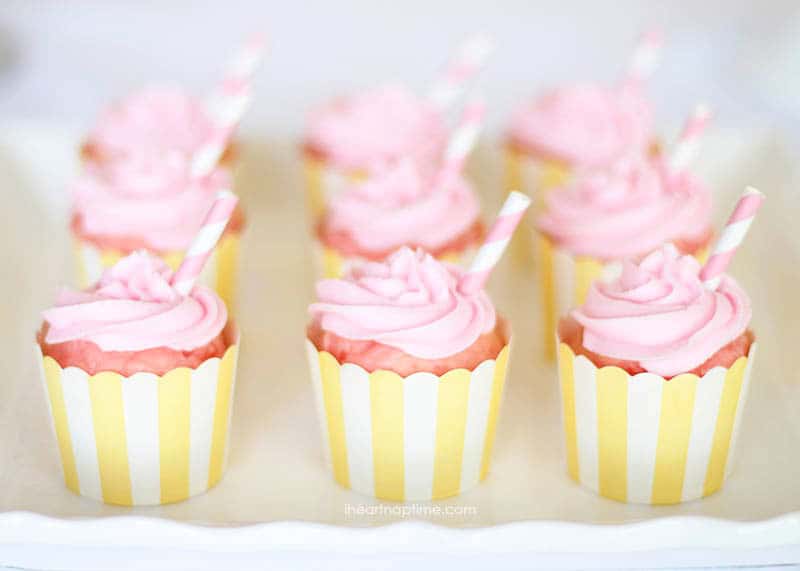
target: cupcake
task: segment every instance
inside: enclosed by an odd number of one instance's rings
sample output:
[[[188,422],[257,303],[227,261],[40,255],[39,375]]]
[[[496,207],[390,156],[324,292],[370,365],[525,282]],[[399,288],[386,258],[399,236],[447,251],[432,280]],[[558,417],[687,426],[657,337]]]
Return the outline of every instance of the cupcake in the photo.
[[[680,252],[703,259],[713,235],[711,223],[711,195],[708,188],[688,172],[673,173],[661,157],[639,156],[620,160],[610,168],[582,173],[573,183],[547,196],[545,212],[536,219],[540,268],[539,277],[547,355],[553,356],[552,334],[558,318],[571,308],[582,303],[593,280],[611,278],[619,273],[621,259],[640,258],[666,242],[674,243]]]
[[[314,221],[324,212],[330,199],[350,182],[360,179],[375,168],[391,164],[405,157],[424,163],[438,160],[447,138],[447,129],[440,111],[430,100],[419,96],[400,86],[384,86],[351,96],[337,99],[316,110],[311,114],[303,146],[310,215]]]
[[[549,91],[531,103],[524,105],[514,113],[506,144],[509,183],[510,187],[524,189],[530,194],[544,196],[549,189],[560,186],[567,182],[569,174],[584,168],[602,168],[633,152],[637,152],[649,145],[652,140],[652,113],[651,106],[639,84],[627,83],[620,87],[607,87],[596,85],[581,85]]]
[[[311,370],[323,431],[324,446],[337,483],[369,496],[398,501],[438,499],[456,495],[476,486],[488,473],[509,349],[509,335],[486,293],[463,294],[458,285],[463,272],[456,266],[440,262],[427,253],[403,248],[381,263],[367,262],[352,269],[344,278],[323,280],[317,284],[317,301],[309,307],[311,321],[307,329],[307,345]]]
[[[544,197],[550,189],[561,186],[567,182],[570,174],[585,168],[603,168],[632,153],[637,153],[653,144],[653,115],[652,106],[645,92],[645,80],[654,67],[661,41],[657,34],[651,33],[645,35],[637,47],[626,77],[616,85],[585,83],[553,88],[522,104],[512,115],[506,138],[507,186],[511,189],[520,189],[532,196]]]
[[[114,103],[102,111],[97,121],[81,146],[81,157],[86,165],[100,165],[128,159],[140,154],[159,156],[176,153],[184,157],[191,157],[205,144],[214,137],[218,129],[213,118],[201,99],[187,93],[178,87],[153,85],[136,92]],[[235,144],[231,143],[221,158],[221,164],[232,166],[236,154]]]
[[[350,184],[339,194],[331,198],[328,210],[317,225],[316,234],[322,276],[330,278],[340,277],[355,263],[363,261],[381,261],[402,246],[424,249],[435,257],[458,263],[466,261],[480,243],[484,232],[480,217],[479,201],[470,183],[458,173],[441,183],[441,179],[429,173],[409,159],[404,159],[392,166],[379,170],[364,181]]]
[[[36,340],[67,487],[75,493],[116,505],[153,505],[180,501],[207,490],[220,482],[225,466],[238,345],[238,338],[221,298],[203,286],[195,286],[187,296],[182,295],[170,284],[171,272],[166,263],[142,251],[128,255],[105,272],[97,284],[84,291],[62,290],[54,307],[43,312],[43,323]]]
[[[126,255],[139,249],[146,249],[155,253],[175,269],[184,256],[184,252],[199,229],[218,191],[232,187],[232,177],[227,169],[220,167],[203,177],[190,177],[189,163],[181,153],[168,151],[158,156],[141,154],[101,166],[89,165],[72,186],[72,200],[71,232],[74,237],[80,285],[85,287],[97,281],[104,270]],[[244,223],[243,211],[238,207],[201,278],[204,283],[215,289],[230,308],[234,301],[240,237]]]
[[[560,322],[558,333],[559,374],[562,394],[568,472],[573,479],[603,496],[628,503],[673,504],[707,496],[719,490],[730,473],[749,382],[749,375],[755,350],[755,337],[750,329],[751,305],[747,295],[733,279],[723,275],[716,290],[707,289],[699,277],[700,264],[691,256],[681,255],[675,247],[668,244],[637,263],[624,262],[621,275],[611,282],[596,281],[591,286],[585,303]]]

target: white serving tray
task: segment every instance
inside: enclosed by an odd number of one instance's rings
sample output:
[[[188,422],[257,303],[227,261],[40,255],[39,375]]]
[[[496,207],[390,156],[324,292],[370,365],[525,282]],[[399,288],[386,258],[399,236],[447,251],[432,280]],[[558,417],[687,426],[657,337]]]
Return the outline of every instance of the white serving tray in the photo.
[[[344,568],[355,557],[415,564],[455,554],[463,568],[484,567],[504,556],[551,566],[642,567],[724,564],[774,564],[800,561],[800,377],[795,345],[800,339],[800,244],[796,229],[800,203],[789,156],[769,134],[730,132],[709,137],[699,168],[717,192],[719,221],[744,184],[756,184],[769,198],[733,268],[753,299],[760,347],[742,430],[736,470],[722,492],[702,501],[667,507],[626,505],[596,497],[568,480],[564,465],[555,368],[540,362],[533,274],[518,246],[493,276],[491,290],[500,310],[514,321],[515,342],[491,474],[484,484],[458,498],[416,506],[417,515],[347,515],[344,508],[396,510],[401,504],[382,503],[337,487],[324,465],[303,343],[305,309],[312,293],[313,275],[303,209],[302,174],[291,142],[247,145],[239,180],[250,222],[245,236],[239,318],[243,341],[235,404],[229,472],[218,487],[205,495],[177,505],[129,509],[108,506],[73,495],[65,489],[31,344],[41,310],[52,300],[59,285],[71,279],[72,263],[66,224],[65,185],[75,169],[76,129],[32,123],[6,122],[0,137],[0,197],[4,206],[0,290],[0,541],[0,566],[65,569],[101,569],[146,563],[155,570],[166,553],[193,567],[213,568],[223,562],[257,566],[268,560],[289,564],[319,560]],[[501,203],[499,156],[485,149],[473,165],[489,213]],[[458,515],[419,514],[433,505]]]

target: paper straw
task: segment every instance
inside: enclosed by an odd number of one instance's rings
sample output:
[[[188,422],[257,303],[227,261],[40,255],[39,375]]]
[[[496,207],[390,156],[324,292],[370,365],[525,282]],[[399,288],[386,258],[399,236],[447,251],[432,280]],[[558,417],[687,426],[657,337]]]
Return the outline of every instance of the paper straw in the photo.
[[[200,177],[208,175],[216,166],[228,145],[232,133],[249,107],[252,97],[252,81],[253,75],[262,58],[264,45],[264,38],[258,34],[247,41],[227,67],[224,78],[207,104],[208,112],[216,126],[208,141],[195,152],[191,164],[191,176]]]
[[[434,185],[438,187],[446,185],[464,168],[467,158],[473,149],[477,141],[485,114],[485,103],[481,100],[477,100],[468,104],[463,111],[460,122],[452,134],[445,150],[442,163]]]
[[[251,78],[261,61],[263,54],[266,41],[263,34],[257,33],[250,37],[240,49],[228,65],[226,78]]]
[[[737,202],[734,210],[727,222],[709,258],[698,275],[708,289],[714,290],[718,287],[721,277],[744,238],[757,212],[765,199],[763,193],[752,187],[747,187]]]
[[[458,97],[462,95],[469,80],[473,78],[484,66],[494,49],[492,39],[487,35],[480,34],[471,37],[461,45],[435,81],[428,97],[437,108],[444,109],[451,105]]]
[[[654,30],[645,33],[641,36],[635,48],[629,63],[626,74],[627,79],[632,81],[641,82],[646,80],[650,77],[657,67],[659,62],[663,44],[663,39],[662,34]]]
[[[215,123],[221,127],[237,124],[249,104],[249,100],[254,74],[263,57],[265,42],[263,35],[257,34],[248,39],[227,66],[222,80],[215,90],[209,102],[209,111]]]
[[[672,172],[679,173],[685,171],[696,157],[698,153],[700,140],[710,120],[711,116],[709,108],[703,104],[699,104],[695,108],[685,124],[682,132],[672,153],[669,161]]]
[[[478,251],[469,269],[462,277],[458,289],[465,294],[475,293],[483,288],[488,279],[491,272],[498,262],[509,243],[514,231],[531,203],[529,196],[513,190],[509,195],[500,211],[483,244]]]
[[[192,289],[206,262],[224,231],[231,217],[238,202],[238,198],[228,190],[223,190],[217,193],[216,198],[205,219],[199,231],[193,240],[180,265],[174,274],[171,282],[174,288],[182,295],[188,295]]]

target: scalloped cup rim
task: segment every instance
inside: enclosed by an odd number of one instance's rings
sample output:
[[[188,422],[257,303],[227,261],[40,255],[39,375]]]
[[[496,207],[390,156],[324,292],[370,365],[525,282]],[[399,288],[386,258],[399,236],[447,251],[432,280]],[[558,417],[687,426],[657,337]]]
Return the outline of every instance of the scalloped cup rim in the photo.
[[[562,341],[558,335],[556,335],[557,347],[564,346],[568,348],[575,361],[581,359],[590,364],[593,370],[598,371],[611,369],[615,369],[624,372],[631,381],[643,376],[648,378],[657,377],[664,382],[669,382],[674,379],[680,377],[691,376],[701,380],[718,371],[726,371],[732,368],[742,359],[749,359],[754,355],[757,341],[754,339],[749,348],[747,353],[738,357],[730,366],[726,367],[719,365],[710,369],[702,376],[692,373],[686,372],[673,375],[668,378],[653,372],[640,372],[633,375],[621,367],[614,365],[608,365],[599,367],[590,359],[582,353],[576,353],[569,344]]]
[[[169,372],[180,370],[196,371],[207,366],[210,363],[214,361],[222,361],[226,355],[233,350],[238,350],[241,338],[241,333],[237,326],[231,322],[224,327],[223,331],[230,327],[229,335],[232,341],[226,348],[222,355],[217,357],[211,357],[203,361],[196,367],[192,368],[185,366],[173,367]],[[154,372],[146,371],[141,371],[134,374],[126,376],[116,371],[105,369],[92,374],[79,367],[72,365],[64,367],[54,358],[44,354],[39,343],[34,341],[34,349],[40,361],[48,358],[54,361],[62,371],[76,370],[82,372],[90,377],[106,373],[112,373],[120,376],[124,379],[129,379],[136,375],[147,374],[154,375],[159,378],[164,377],[167,373],[160,375]]]

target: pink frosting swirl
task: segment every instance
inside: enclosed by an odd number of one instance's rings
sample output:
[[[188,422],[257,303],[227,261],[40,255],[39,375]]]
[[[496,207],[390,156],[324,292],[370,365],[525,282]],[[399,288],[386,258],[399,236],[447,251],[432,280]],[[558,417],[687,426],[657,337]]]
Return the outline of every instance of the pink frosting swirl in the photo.
[[[639,264],[625,262],[621,277],[611,282],[595,281],[591,287],[584,305],[571,314],[584,327],[583,346],[590,351],[613,358],[638,362],[645,370],[664,376],[672,376],[693,370],[722,348],[745,332],[751,318],[751,305],[747,295],[732,278],[725,275],[716,291],[706,289],[698,276],[700,264],[692,256],[680,256],[673,246],[667,245],[645,257]]]
[[[80,340],[93,342],[104,351],[139,351],[153,348],[166,347],[181,351],[190,351],[211,342],[219,335],[227,321],[227,313],[224,303],[213,291],[197,285],[188,296],[181,296],[169,283],[172,273],[163,261],[144,252],[136,252],[124,258],[104,273],[97,285],[86,291],[61,290],[54,307],[43,312],[43,318],[50,325],[44,342],[51,344]]]
[[[214,125],[200,100],[173,86],[149,86],[113,104],[104,110],[86,141],[98,150],[101,156],[117,158],[145,151],[157,154],[166,150],[178,151],[185,155],[189,155],[210,138],[214,130]]]
[[[709,190],[689,173],[669,174],[659,160],[637,157],[620,160],[608,169],[591,171],[577,176],[576,181],[564,190],[547,194],[547,209],[537,222],[538,228],[559,245],[574,254],[611,260],[648,253],[665,242],[682,240],[701,241],[710,232],[711,198]]]
[[[479,204],[473,189],[463,177],[459,177],[450,184],[436,187],[430,177],[423,174],[415,163],[408,158],[393,166],[382,170],[363,182],[356,184],[332,199],[325,222],[325,231],[335,233],[342,232],[351,238],[362,252],[384,252],[405,245],[412,245],[436,252],[455,240],[473,227],[479,219]]]
[[[513,116],[510,137],[516,145],[575,166],[601,167],[650,143],[652,128],[652,112],[650,104],[638,84],[627,83],[620,87],[611,88],[591,84],[560,88],[547,92],[537,99],[519,108]]]
[[[319,281],[316,288],[319,301],[310,306],[309,312],[322,328],[346,339],[372,341],[401,350],[410,355],[424,359],[440,359],[456,354],[468,348],[483,334],[494,330],[496,319],[494,307],[485,292],[467,295],[461,293],[457,286],[462,271],[454,266],[440,262],[421,250],[413,251],[404,247],[381,263],[366,263],[353,269],[345,278]]]
[[[78,218],[81,231],[90,236],[132,237],[141,239],[151,249],[162,252],[185,249],[199,229],[219,190],[231,187],[232,180],[228,170],[218,168],[206,177],[194,179],[189,176],[189,164],[180,152],[166,152],[159,156],[152,154],[136,154],[125,160],[87,168],[72,186],[73,212]]]
[[[438,111],[428,102],[404,88],[396,86],[385,86],[350,97],[338,99],[312,113],[306,139],[307,146],[341,168],[348,170],[369,170],[375,166],[409,156],[425,162],[436,159],[443,148],[447,135],[446,128]]]

